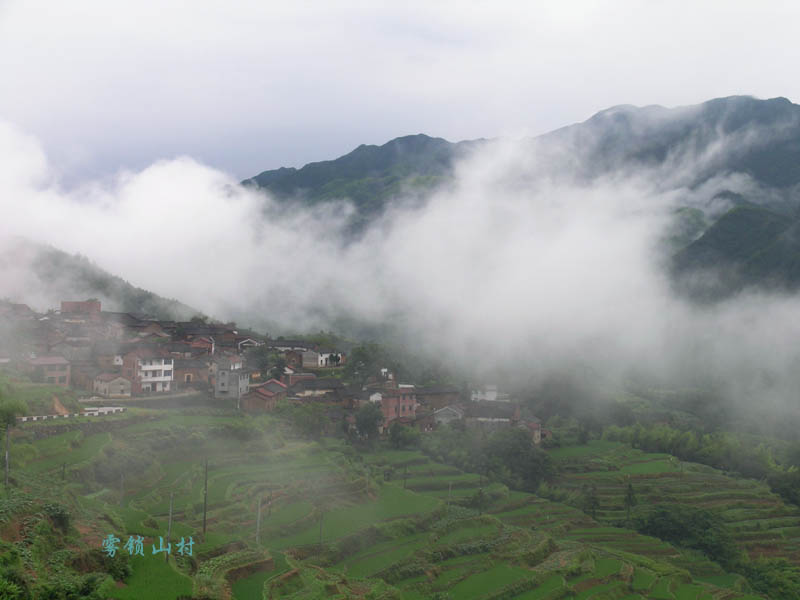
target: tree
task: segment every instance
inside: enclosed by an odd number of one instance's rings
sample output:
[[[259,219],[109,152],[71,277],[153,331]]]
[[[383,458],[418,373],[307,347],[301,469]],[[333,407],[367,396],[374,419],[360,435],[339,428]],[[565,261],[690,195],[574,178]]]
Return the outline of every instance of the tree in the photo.
[[[582,509],[594,519],[596,516],[596,512],[600,505],[596,486],[592,485],[590,486],[584,486],[583,490]]]
[[[248,354],[248,359],[252,360],[261,375],[264,379],[272,378],[279,379],[283,376],[286,365],[286,360],[283,354],[272,351],[267,346],[264,345],[251,349]]]
[[[578,438],[578,443],[581,445],[585,445],[588,443],[590,435],[588,429],[582,425],[579,427]]]
[[[479,488],[479,490],[471,497],[469,501],[469,505],[479,511],[479,514],[483,514],[484,510],[488,507],[489,501],[488,495],[484,492],[483,488]]]
[[[472,462],[479,472],[485,473],[491,478],[499,479],[511,487],[534,493],[542,481],[549,479],[553,476],[554,470],[550,456],[545,452],[535,447],[528,432],[518,427],[499,431],[492,435],[476,455],[476,460]]]
[[[269,368],[269,377],[279,380],[285,375],[286,361],[285,357],[281,354],[274,353],[270,355],[271,365]]]
[[[397,422],[393,422],[389,430],[389,436],[390,442],[394,448],[398,449],[418,446],[420,441],[420,432],[416,429],[402,425]]]
[[[626,509],[626,520],[630,521],[630,512],[632,508],[636,506],[638,502],[633,489],[631,481],[629,479],[627,487],[624,498],[624,505]]]
[[[355,414],[356,426],[361,436],[368,440],[374,439],[378,434],[378,427],[383,421],[384,417],[381,408],[377,403],[370,402],[362,406]]]
[[[27,411],[27,405],[22,401],[18,399],[12,399],[0,392],[0,425],[4,426],[5,434],[5,486],[8,487],[9,483],[9,434],[10,428],[15,425],[17,416],[25,415]]]
[[[375,376],[380,372],[382,351],[378,345],[374,344],[368,344],[354,348],[350,355],[345,368],[345,376],[352,381],[362,386],[370,377]]]

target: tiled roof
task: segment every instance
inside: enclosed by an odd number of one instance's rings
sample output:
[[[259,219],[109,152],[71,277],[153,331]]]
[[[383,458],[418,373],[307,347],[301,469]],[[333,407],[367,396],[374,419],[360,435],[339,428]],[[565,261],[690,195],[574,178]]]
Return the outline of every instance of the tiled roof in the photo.
[[[68,365],[69,361],[63,357],[59,356],[46,356],[35,358],[30,360],[29,363],[35,366],[54,365]]]
[[[95,380],[107,381],[112,381],[119,378],[124,379],[127,381],[131,381],[129,379],[119,374],[113,373],[103,373],[96,376]]]

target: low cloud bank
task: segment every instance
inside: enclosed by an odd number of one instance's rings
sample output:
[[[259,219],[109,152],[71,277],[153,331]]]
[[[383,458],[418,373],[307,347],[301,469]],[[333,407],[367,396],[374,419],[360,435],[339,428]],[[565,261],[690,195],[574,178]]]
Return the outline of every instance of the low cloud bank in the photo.
[[[424,208],[391,210],[356,240],[344,239],[351,208],[343,204],[287,210],[256,190],[242,188],[230,176],[186,158],[158,162],[140,172],[124,172],[111,179],[64,191],[37,141],[7,124],[0,124],[0,200],[5,217],[0,224],[0,239],[4,240],[0,295],[41,307],[45,300],[29,275],[30,255],[10,253],[17,236],[81,254],[133,284],[182,301],[220,319],[236,318],[240,323],[277,322],[287,330],[314,330],[345,318],[373,324],[389,323],[418,349],[453,363],[488,369],[498,366],[535,378],[565,366],[581,366],[614,381],[636,370],[678,385],[720,384],[742,401],[786,403],[794,399],[799,382],[800,303],[797,297],[750,293],[711,307],[695,307],[673,293],[664,265],[669,253],[664,240],[676,206],[695,205],[719,213],[717,190],[754,191],[756,184],[739,174],[713,179],[701,187],[685,188],[686,172],[698,158],[686,155],[672,184],[663,168],[616,171],[580,181],[546,162],[554,156],[522,143],[497,141],[459,164],[453,185],[434,194]]]

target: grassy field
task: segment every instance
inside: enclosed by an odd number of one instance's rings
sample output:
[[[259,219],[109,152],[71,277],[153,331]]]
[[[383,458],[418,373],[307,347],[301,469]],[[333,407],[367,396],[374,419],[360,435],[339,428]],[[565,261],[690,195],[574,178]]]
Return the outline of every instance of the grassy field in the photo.
[[[149,555],[132,560],[133,571],[126,584],[118,588],[111,593],[111,597],[120,600],[141,600],[144,589],[150,598],[175,598],[181,595],[190,595],[192,591],[192,581],[190,577],[178,572],[159,555],[155,556]]]

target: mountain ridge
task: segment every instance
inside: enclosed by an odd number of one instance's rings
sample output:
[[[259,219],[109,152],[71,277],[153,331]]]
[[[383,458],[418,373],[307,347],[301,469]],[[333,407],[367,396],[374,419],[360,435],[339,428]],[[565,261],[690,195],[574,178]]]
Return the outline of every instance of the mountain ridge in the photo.
[[[800,214],[800,107],[784,97],[761,99],[750,96],[727,96],[698,104],[667,108],[656,104],[639,107],[625,103],[601,110],[585,120],[523,141],[523,148],[541,158],[543,174],[560,176],[587,184],[608,173],[651,170],[673,187],[693,191],[712,179],[741,173],[755,184],[748,194],[723,187],[710,198],[718,204],[759,206],[774,215],[769,219],[793,219]],[[303,206],[325,202],[350,201],[356,210],[352,229],[356,234],[398,201],[422,204],[433,191],[454,181],[453,164],[490,141],[483,139],[454,142],[418,134],[396,138],[380,146],[364,145],[334,160],[311,163],[301,168],[266,171],[242,183],[263,189],[282,202]],[[765,256],[740,256],[743,251],[764,252],[763,246],[753,246],[746,226],[757,221],[749,211],[731,215],[709,207],[692,207],[707,212],[693,222],[707,225],[683,240],[685,247],[675,248],[671,271],[682,291],[695,299],[723,298],[754,285],[800,289],[800,277],[793,272],[794,246],[789,242],[773,245]],[[694,275],[711,267],[707,257],[716,255],[726,283],[712,291],[708,286],[691,284]],[[741,237],[738,245],[719,233],[730,228]],[[725,220],[714,230],[718,219]]]
[[[169,299],[131,284],[123,278],[105,271],[81,255],[73,255],[53,247],[21,238],[6,240],[0,258],[0,282],[6,282],[10,288],[0,285],[0,294],[16,293],[9,300],[31,304],[41,309],[56,307],[61,300],[96,298],[102,301],[104,309],[109,310],[147,315],[162,320],[187,320],[202,312],[175,299]],[[37,290],[35,296],[19,295],[20,290]],[[19,273],[24,273],[25,279],[23,286],[18,282]]]

